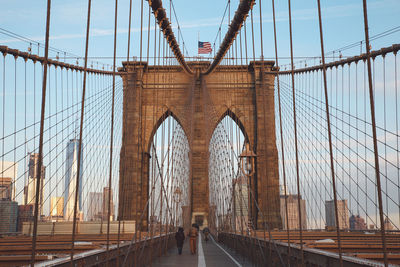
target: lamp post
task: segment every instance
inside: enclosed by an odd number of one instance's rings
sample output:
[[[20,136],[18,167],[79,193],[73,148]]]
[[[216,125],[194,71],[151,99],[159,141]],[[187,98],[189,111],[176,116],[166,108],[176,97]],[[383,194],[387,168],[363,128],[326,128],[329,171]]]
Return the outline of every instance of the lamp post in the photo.
[[[240,166],[242,173],[248,177],[250,177],[254,174],[255,170],[255,161],[256,155],[250,148],[250,147],[249,143],[246,143],[245,148],[242,152],[239,157],[240,159]]]
[[[177,217],[178,209],[178,205],[182,200],[182,190],[178,187],[176,187],[176,188],[173,195],[173,199],[176,204],[175,213],[175,226],[177,226]]]
[[[242,172],[248,179],[247,178],[248,198],[248,217],[249,223],[251,219],[252,221],[252,215],[251,194],[251,176],[253,176],[255,172],[255,159],[257,156],[250,148],[250,146],[248,142],[245,144],[245,148],[242,152],[239,157],[240,159],[240,167]]]
[[[237,183],[237,179],[234,179],[233,182],[233,187],[232,185],[233,190],[232,194],[233,202],[233,228],[234,228],[233,230],[236,234],[236,197],[235,186]]]

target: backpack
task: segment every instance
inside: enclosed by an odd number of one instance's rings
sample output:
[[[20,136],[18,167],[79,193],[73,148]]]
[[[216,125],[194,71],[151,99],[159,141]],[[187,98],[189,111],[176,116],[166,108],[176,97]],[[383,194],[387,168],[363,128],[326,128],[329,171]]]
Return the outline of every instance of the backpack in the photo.
[[[196,237],[197,235],[197,230],[195,228],[191,228],[190,233],[189,232],[190,237]]]

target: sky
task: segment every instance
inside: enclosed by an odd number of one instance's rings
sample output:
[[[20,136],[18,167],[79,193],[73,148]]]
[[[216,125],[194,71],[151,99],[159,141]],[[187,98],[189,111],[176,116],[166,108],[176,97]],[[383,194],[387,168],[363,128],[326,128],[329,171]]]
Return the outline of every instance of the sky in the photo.
[[[198,35],[202,41],[214,42],[228,1],[193,1],[175,0],[173,3],[189,56],[196,56]],[[331,51],[361,40],[364,38],[362,8],[362,0],[356,0],[349,1],[343,0],[331,1],[321,0],[323,18],[325,45],[325,51]],[[50,36],[50,45],[61,50],[80,56],[84,55],[87,1],[52,1]],[[46,1],[10,1],[0,0],[3,8],[0,12],[0,24],[2,28],[40,42],[44,42],[46,7]],[[320,55],[319,38],[317,15],[317,1],[294,0],[292,6],[294,57],[311,57]],[[91,32],[89,51],[89,57],[113,57],[114,1],[99,0],[92,1]],[[387,30],[399,26],[397,16],[400,5],[399,0],[368,0],[370,36],[374,36]],[[288,14],[287,1],[276,1],[276,9],[279,56],[284,57],[290,56]],[[274,49],[271,1],[261,1],[264,55],[267,59],[275,56]],[[118,5],[118,21],[117,56],[126,57],[127,51],[127,41],[129,6],[129,0],[119,0]],[[132,31],[131,55],[139,55],[140,19],[140,0],[133,0]],[[260,1],[256,1],[256,5],[254,9],[254,23],[256,54],[260,56],[260,23]],[[0,44],[27,51],[29,44],[18,41],[0,33]],[[388,46],[400,39],[400,32],[372,42],[372,49]],[[238,4],[239,0],[232,0],[230,6],[231,19]],[[147,17],[148,3],[144,0],[144,29],[147,25]],[[226,33],[228,16],[227,14],[222,26],[222,35]],[[360,47],[347,51],[342,55],[359,53]],[[169,14],[170,1],[166,0],[164,6]],[[173,27],[178,27],[174,14],[172,21]],[[112,63],[112,59],[103,59],[99,62]],[[289,61],[281,60],[282,64]]]
[[[6,30],[33,40],[32,45],[33,54],[37,52],[35,41],[44,43],[46,10],[46,1],[12,1],[0,0],[0,44],[26,52],[30,44],[4,34]],[[83,64],[86,25],[87,1],[72,0],[68,1],[53,0],[51,10],[50,46],[60,50],[59,55],[62,61],[65,51],[67,56],[75,55],[66,61],[76,63],[77,56],[79,65]],[[195,1],[174,0],[173,3],[189,56],[197,56],[197,39],[214,43],[228,0],[209,1],[211,0]],[[335,50],[336,58],[341,48],[364,39],[364,29],[362,7],[362,0],[339,0],[333,1],[321,0],[323,19],[325,47],[326,52]],[[304,66],[304,58],[320,57],[320,49],[317,6],[317,1],[303,0],[292,0],[293,42],[295,60],[299,66]],[[115,1],[98,0],[92,2],[89,54],[95,67],[101,68],[103,64],[112,64],[113,48],[114,10]],[[369,29],[371,37],[400,26],[398,20],[400,0],[368,0]],[[282,68],[289,63],[290,49],[287,1],[276,1],[278,51]],[[121,66],[121,62],[127,56],[129,0],[118,0],[117,66]],[[273,32],[271,1],[262,0],[262,21],[264,57],[270,59],[275,58]],[[140,24],[140,0],[133,0],[131,56],[139,56]],[[260,57],[260,1],[257,0],[254,10],[254,24],[256,57]],[[400,39],[400,30],[393,34],[371,41],[372,50],[398,43]],[[146,55],[147,41],[148,2],[144,0],[143,37],[143,54]],[[365,51],[365,47],[356,47],[341,52],[345,56],[353,56]],[[230,17],[232,18],[239,2],[238,0],[231,0]],[[227,30],[228,13],[222,23],[222,37]],[[13,59],[9,57],[7,62],[7,71],[12,70]],[[10,100],[5,111],[13,113],[14,107]],[[173,15],[172,24],[177,37],[177,21]],[[170,14],[170,0],[164,0],[164,6]],[[392,84],[394,72],[388,72],[387,81]],[[23,87],[19,83],[17,91],[22,94]],[[248,42],[250,42],[250,27],[248,22]],[[308,64],[318,63],[318,60],[308,60]],[[19,61],[18,73],[22,72],[22,65]],[[9,87],[13,88],[12,80],[8,79]],[[50,56],[55,57],[57,53],[51,50]],[[378,116],[382,117],[383,111],[378,109]],[[393,65],[393,59],[388,59],[388,64]],[[43,49],[39,48],[39,55],[43,55]],[[379,119],[378,123],[383,124],[383,118]],[[37,88],[41,87],[37,79]],[[382,90],[380,85],[375,89]],[[149,49],[151,57],[153,49]],[[13,131],[12,127],[5,131]],[[152,20],[152,34],[154,25]],[[8,98],[14,100],[10,94]],[[150,46],[155,44],[151,41]],[[18,168],[22,170],[21,164]]]

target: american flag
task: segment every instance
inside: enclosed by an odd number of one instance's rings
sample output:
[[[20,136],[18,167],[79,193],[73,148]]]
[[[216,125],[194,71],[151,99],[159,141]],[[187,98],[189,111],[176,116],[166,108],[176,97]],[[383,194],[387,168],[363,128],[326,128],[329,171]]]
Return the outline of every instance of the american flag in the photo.
[[[200,42],[199,40],[198,45],[198,54],[207,54],[212,52],[211,43],[209,42]]]

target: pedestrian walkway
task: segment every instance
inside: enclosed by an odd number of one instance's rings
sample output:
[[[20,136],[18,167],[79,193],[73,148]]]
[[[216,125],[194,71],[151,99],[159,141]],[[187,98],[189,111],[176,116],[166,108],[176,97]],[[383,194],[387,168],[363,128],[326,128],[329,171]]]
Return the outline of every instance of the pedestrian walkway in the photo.
[[[183,249],[182,255],[178,255],[177,247],[175,247],[167,252],[167,254],[159,258],[154,261],[153,266],[160,267],[185,266],[196,267],[194,266],[203,267],[237,267],[241,266],[246,267],[252,265],[248,262],[245,262],[231,251],[230,251],[216,242],[216,241],[211,238],[208,242],[204,242],[203,235],[201,235],[201,239],[199,235],[198,243],[197,252],[194,256],[190,252],[189,241],[188,237],[185,241]]]

